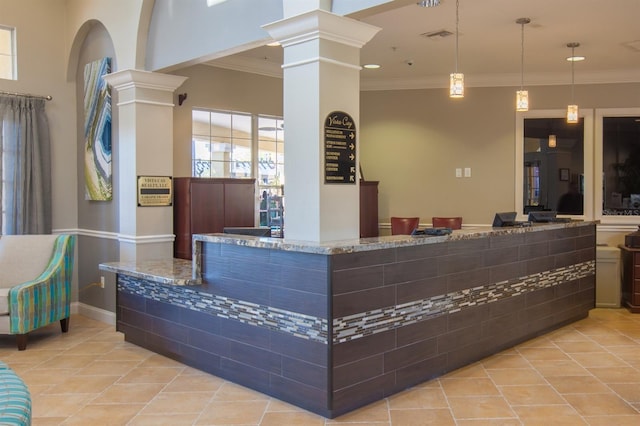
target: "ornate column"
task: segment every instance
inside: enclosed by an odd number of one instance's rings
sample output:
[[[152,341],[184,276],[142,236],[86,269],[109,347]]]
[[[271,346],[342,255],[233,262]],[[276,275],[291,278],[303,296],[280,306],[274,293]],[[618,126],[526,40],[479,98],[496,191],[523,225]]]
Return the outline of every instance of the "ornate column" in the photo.
[[[265,30],[284,47],[284,52],[284,119],[286,126],[285,161],[285,238],[312,241],[326,241],[359,237],[359,183],[357,178],[359,133],[360,48],[378,32],[379,28],[348,18],[339,16],[316,8],[265,26]]]
[[[114,183],[115,198],[119,204],[119,227],[120,261],[134,261],[173,257],[173,210],[171,206],[149,207],[138,206],[138,176],[161,177],[172,177],[173,170],[173,93],[186,79],[186,77],[136,70],[122,70],[106,76],[104,80],[118,92],[118,163]]]

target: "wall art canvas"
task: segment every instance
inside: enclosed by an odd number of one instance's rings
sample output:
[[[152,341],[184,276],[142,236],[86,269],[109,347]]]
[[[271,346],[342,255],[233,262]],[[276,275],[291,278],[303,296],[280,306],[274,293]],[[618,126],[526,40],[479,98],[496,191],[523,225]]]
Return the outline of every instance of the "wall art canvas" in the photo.
[[[103,58],[84,65],[84,108],[85,166],[84,170],[85,180],[85,200],[112,200],[112,154],[111,131],[111,97],[109,88],[103,76],[111,72],[111,58]]]

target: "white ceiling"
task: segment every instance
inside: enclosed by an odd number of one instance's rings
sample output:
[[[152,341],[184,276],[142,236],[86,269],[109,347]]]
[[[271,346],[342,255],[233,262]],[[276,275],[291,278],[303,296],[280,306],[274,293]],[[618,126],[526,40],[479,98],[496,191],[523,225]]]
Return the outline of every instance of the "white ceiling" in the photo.
[[[459,19],[459,72],[465,73],[465,83],[469,86],[519,86],[521,77],[521,26],[514,21],[525,16],[532,20],[524,29],[524,85],[567,84],[571,82],[571,64],[565,60],[572,50],[565,45],[570,42],[580,42],[575,53],[586,57],[585,61],[575,63],[575,83],[640,82],[640,0],[460,0]],[[380,70],[361,70],[361,86],[362,90],[447,87],[448,75],[455,70],[455,35],[433,40],[420,35],[446,29],[455,34],[455,0],[441,0],[439,7],[423,8],[416,5],[417,0],[396,0],[387,5],[351,16],[382,29],[361,51],[361,64],[377,63],[381,65]],[[264,46],[213,61],[209,65],[281,77],[282,48]]]

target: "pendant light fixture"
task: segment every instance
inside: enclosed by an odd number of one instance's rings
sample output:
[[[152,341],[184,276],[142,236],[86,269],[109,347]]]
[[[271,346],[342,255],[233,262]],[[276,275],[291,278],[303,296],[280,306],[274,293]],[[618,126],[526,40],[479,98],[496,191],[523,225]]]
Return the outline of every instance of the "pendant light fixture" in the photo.
[[[571,104],[567,108],[567,123],[578,123],[579,121],[578,105],[575,104],[574,97],[574,64],[576,58],[574,52],[575,48],[580,46],[580,43],[576,42],[570,42],[572,43],[567,43],[567,47],[571,48],[572,52],[571,57],[567,59],[571,62],[571,75],[572,79],[571,84]]]
[[[521,25],[521,83],[520,90],[517,91],[516,102],[516,111],[528,111],[529,107],[529,102],[528,91],[523,89],[524,71],[524,25],[530,23],[530,18],[520,18],[516,20],[516,23]]]
[[[459,0],[456,0],[456,24],[455,39],[456,43],[455,52],[455,72],[450,74],[450,98],[460,98],[464,97],[464,77],[463,73],[458,73],[458,60],[459,52],[458,54],[459,24]]]
[[[556,134],[550,134],[548,138],[548,147],[551,148],[555,148],[557,144]]]

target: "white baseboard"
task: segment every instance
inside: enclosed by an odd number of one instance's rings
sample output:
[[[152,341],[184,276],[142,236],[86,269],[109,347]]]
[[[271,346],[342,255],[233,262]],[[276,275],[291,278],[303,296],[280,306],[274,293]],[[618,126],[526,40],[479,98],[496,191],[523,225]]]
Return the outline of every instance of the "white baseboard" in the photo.
[[[114,325],[116,324],[116,314],[112,312],[79,302],[75,302],[71,304],[71,314],[79,314],[95,320],[103,322],[107,324]]]

